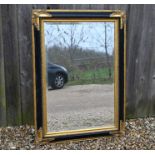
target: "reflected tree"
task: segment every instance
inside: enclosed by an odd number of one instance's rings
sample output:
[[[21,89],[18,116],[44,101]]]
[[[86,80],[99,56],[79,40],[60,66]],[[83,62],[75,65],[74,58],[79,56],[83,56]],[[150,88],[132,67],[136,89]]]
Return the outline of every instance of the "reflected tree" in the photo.
[[[109,78],[112,78],[112,67],[113,63],[112,58],[113,60],[114,48],[111,52],[110,49],[114,47],[114,39],[113,41],[114,34],[112,34],[112,30],[114,29],[113,25],[110,23],[104,22],[104,35],[99,32],[96,29],[96,35],[98,36],[97,43],[98,43],[100,47],[102,47],[105,53],[106,59],[106,65],[108,69],[108,74]]]
[[[51,43],[54,45],[61,47],[59,48],[64,48],[68,50],[69,55],[71,63],[72,61],[73,63],[74,56],[76,49],[80,47],[80,44],[85,42],[88,38],[89,37],[85,35],[84,26],[78,25],[79,24],[69,23],[71,24],[67,26],[64,28],[63,26],[56,24],[58,25],[51,25],[51,28],[46,30],[47,31],[45,35],[49,35],[48,40],[46,43],[46,47],[49,47]]]

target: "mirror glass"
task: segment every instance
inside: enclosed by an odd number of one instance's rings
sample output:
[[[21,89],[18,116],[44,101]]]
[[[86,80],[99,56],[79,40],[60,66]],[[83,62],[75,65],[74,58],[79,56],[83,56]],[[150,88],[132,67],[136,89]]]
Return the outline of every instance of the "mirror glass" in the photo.
[[[84,21],[80,22],[70,21],[63,21],[59,22],[55,21],[46,21],[44,24],[44,34],[46,57],[46,70],[47,88],[46,92],[47,112],[47,132],[56,132],[72,130],[89,129],[103,127],[114,126],[114,53],[115,23],[107,21],[90,21],[88,22]]]

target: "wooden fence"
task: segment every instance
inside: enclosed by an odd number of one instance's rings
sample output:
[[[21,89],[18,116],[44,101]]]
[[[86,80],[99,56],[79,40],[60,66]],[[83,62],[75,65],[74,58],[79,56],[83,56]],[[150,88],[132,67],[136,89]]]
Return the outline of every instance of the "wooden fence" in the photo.
[[[33,120],[32,79],[32,58],[31,47],[32,49],[31,40],[31,17],[32,9],[44,9],[48,8],[59,9],[119,9],[124,10],[127,14],[127,118],[136,117],[155,116],[155,5],[0,5],[0,126],[10,125],[29,124],[33,124]]]

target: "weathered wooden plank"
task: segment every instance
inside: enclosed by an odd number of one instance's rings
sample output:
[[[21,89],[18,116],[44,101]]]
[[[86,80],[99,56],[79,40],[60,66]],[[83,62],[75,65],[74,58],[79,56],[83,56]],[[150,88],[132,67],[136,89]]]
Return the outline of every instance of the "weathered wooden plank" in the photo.
[[[111,4],[113,5],[105,4],[82,4],[84,5],[78,4],[61,4],[57,7],[60,9],[76,9],[74,10],[78,9],[81,10],[85,9],[96,10],[119,10],[119,9],[123,10],[127,10],[128,6],[129,5],[123,4],[125,5],[121,5],[115,4],[117,5]]]
[[[141,54],[137,54],[141,51],[139,50],[140,46],[140,41],[143,29],[143,18],[144,18],[143,14],[144,10],[144,6],[143,5],[139,6],[134,6],[136,5],[130,7],[128,27],[130,33],[128,33],[128,41],[127,45],[128,49],[128,66],[127,75],[128,99],[128,113],[130,117],[134,117],[132,116],[137,115],[136,105],[136,103],[139,99],[137,97],[138,93],[140,98],[144,97],[141,95],[143,94],[139,94],[141,90],[142,92],[144,88],[144,86],[142,82],[139,81],[139,67],[138,65],[139,55]],[[142,87],[138,89],[138,85],[139,82],[142,84],[140,85],[139,86]],[[147,99],[146,98],[146,97],[143,98]],[[138,20],[141,19],[140,21]]]
[[[155,43],[154,45],[155,37],[155,5],[145,5],[145,11],[150,11],[148,15],[146,15],[146,19],[150,17],[152,18],[150,20],[149,18],[148,24],[148,28],[145,29],[146,33],[148,33],[148,37],[147,39],[144,35],[144,37],[148,42],[148,49],[151,54],[150,57],[149,62],[150,60],[150,79],[148,96],[149,100],[148,103],[149,101],[149,106],[148,113],[147,115],[151,116],[155,116],[155,51],[154,53],[155,49]]]
[[[6,121],[6,103],[5,88],[5,79],[4,64],[4,60],[3,45],[2,31],[2,27],[1,12],[1,4],[0,6],[0,124],[1,126],[5,126],[7,122]]]
[[[5,76],[6,92],[7,112],[7,124],[10,125],[16,125],[21,124],[21,112],[20,93],[20,87],[19,64],[18,45],[17,31],[18,31],[16,5],[3,5],[2,10],[2,25],[3,45],[4,54],[5,66]]]
[[[28,122],[31,124],[33,124],[33,96],[32,91],[33,93],[32,86],[32,50],[31,42],[32,44],[31,35],[31,17],[32,5],[17,5],[17,9],[18,27],[18,46],[19,50],[20,68],[20,84],[21,102],[21,107],[22,123],[25,124]]]
[[[57,4],[38,4],[40,5],[36,4],[33,4],[32,7],[32,9],[59,9],[59,5]]]
[[[60,3],[59,8],[60,9],[67,9],[68,10],[69,9],[76,10],[80,9],[79,10],[85,9],[89,9],[89,6],[91,5],[87,4],[82,4],[84,5],[76,4],[63,4],[61,5]]]
[[[155,56],[153,51],[155,50],[154,39],[155,41],[155,33],[154,29],[155,23],[155,15],[154,17],[155,11],[154,6],[148,5],[144,5],[143,12],[143,18],[142,23],[141,36],[139,41],[140,45],[138,52],[138,56],[136,60],[136,66],[137,68],[135,76],[136,82],[136,86],[137,86],[135,94],[136,94],[136,100],[135,98],[136,103],[136,107],[135,108],[137,113],[136,114],[138,117],[143,115],[145,117],[153,114],[153,110],[155,113],[155,92],[154,90],[155,86],[155,82],[153,77],[155,72],[154,65],[155,65],[154,60]]]
[[[128,26],[129,31],[128,32],[128,40],[127,44],[128,50],[127,57],[128,55],[127,81],[128,103],[127,111],[129,117],[142,117],[155,114],[155,93],[153,89],[155,88],[154,84],[155,84],[153,79],[154,71],[154,65],[155,67],[154,60],[155,56],[153,51],[155,50],[154,44],[153,42],[155,33],[154,20],[155,16],[154,15],[154,6],[148,5],[131,5],[130,8]]]

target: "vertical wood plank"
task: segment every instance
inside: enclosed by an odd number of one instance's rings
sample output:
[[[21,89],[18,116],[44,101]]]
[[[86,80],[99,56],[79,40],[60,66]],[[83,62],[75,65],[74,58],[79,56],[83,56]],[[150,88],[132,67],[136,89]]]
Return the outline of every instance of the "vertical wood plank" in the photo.
[[[155,38],[155,5],[147,5],[145,7],[146,11],[151,9],[150,14],[145,18],[149,18],[150,15],[152,17],[149,22],[150,23],[148,29],[146,31],[148,32],[148,36],[147,40],[151,42],[149,42],[148,41],[148,45],[150,43],[149,47],[150,53],[151,51],[150,60],[150,64],[151,62],[150,69],[150,90],[148,99],[149,97],[149,108],[148,110],[149,114],[147,115],[151,116],[155,116],[155,51],[154,53],[155,49],[155,42],[154,44]],[[150,6],[150,8],[148,7]]]
[[[139,70],[140,65],[139,64],[139,58],[143,51],[140,50],[140,40],[141,40],[144,26],[143,22],[144,18],[144,6],[142,5],[131,5],[129,14],[128,29],[129,30],[128,35],[128,40],[127,44],[128,50],[128,62],[127,67],[128,65],[127,74],[127,79],[128,97],[128,108],[127,112],[129,116],[130,117],[137,116],[137,111],[136,107],[139,108],[141,108],[137,106],[138,102],[142,102],[141,98],[142,99],[143,97],[143,101],[146,102],[146,96],[143,96],[142,93],[145,88],[144,87],[144,83],[143,79],[144,79],[143,75],[141,75],[141,80],[139,79],[140,77],[139,77],[142,71]],[[143,62],[143,58],[141,56],[141,58]],[[140,84],[138,88],[138,86],[139,82]],[[140,68],[142,69],[144,66]]]
[[[150,5],[144,5],[143,10],[143,18],[142,23],[141,36],[139,41],[140,47],[139,46],[138,56],[136,60],[136,66],[137,68],[135,76],[136,82],[136,107],[135,107],[137,114],[136,112],[137,117],[141,116],[145,116],[144,117],[153,115],[153,110],[155,115],[155,90],[154,92],[155,85],[155,81],[154,77],[155,71],[154,67],[155,63],[154,58],[155,60],[155,55],[153,51],[155,50],[154,39],[155,41],[155,33],[154,29],[155,25],[155,10],[154,6]]]
[[[21,108],[22,122],[23,124],[30,123],[28,124],[33,124],[33,102],[32,78],[32,48],[31,43],[32,45],[31,34],[31,17],[32,5],[17,5],[17,15],[18,33],[17,31],[18,37],[18,46],[19,50],[20,68],[20,84],[21,102]]]
[[[6,121],[6,103],[5,88],[5,79],[4,64],[4,60],[3,45],[2,30],[2,22],[1,17],[2,19],[1,14],[2,14],[1,9],[1,4],[0,6],[0,124],[1,126],[5,126],[7,122]]]
[[[6,92],[7,112],[7,124],[10,125],[17,125],[22,123],[21,114],[20,91],[19,64],[18,45],[17,31],[18,31],[16,5],[3,5],[2,10],[2,28],[3,42],[3,46],[5,65],[5,80]]]

